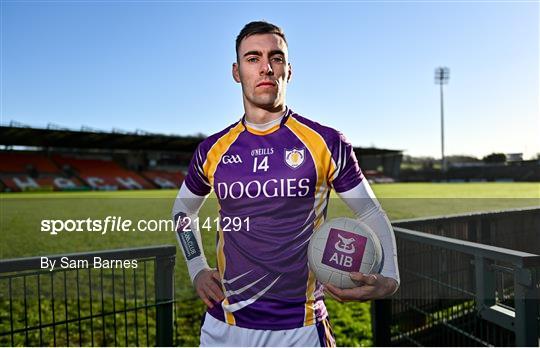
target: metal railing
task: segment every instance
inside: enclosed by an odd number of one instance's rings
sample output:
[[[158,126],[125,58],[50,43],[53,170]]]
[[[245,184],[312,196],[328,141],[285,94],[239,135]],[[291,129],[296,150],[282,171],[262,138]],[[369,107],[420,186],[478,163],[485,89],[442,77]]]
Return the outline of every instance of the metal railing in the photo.
[[[535,207],[508,209],[498,211],[484,212],[410,219],[392,221],[393,226],[424,232],[435,235],[439,235],[474,242],[537,254],[540,252],[540,207]],[[459,204],[459,200],[454,203]]]
[[[464,239],[482,240],[496,243],[501,241],[504,226],[510,236],[528,237],[529,250],[537,250],[538,230],[530,231],[529,227],[538,225],[540,209],[532,208],[485,214],[471,214],[456,216],[409,220],[394,222],[397,246],[401,279],[400,289],[391,299],[375,301],[372,314],[374,344],[380,346],[390,345],[511,346],[538,346],[539,333],[540,265],[540,256],[533,253],[473,242]],[[513,246],[525,244],[523,240],[503,244]],[[507,242],[513,238],[502,237]],[[520,220],[514,224],[508,221]],[[421,232],[416,229],[421,229],[430,233]]]
[[[46,268],[41,257],[22,258],[0,261],[0,346],[24,345],[28,346],[43,345],[66,346],[148,345],[169,346],[173,344],[173,308],[174,294],[173,283],[176,249],[174,245],[92,252],[50,256],[48,260],[55,263],[56,269]]]

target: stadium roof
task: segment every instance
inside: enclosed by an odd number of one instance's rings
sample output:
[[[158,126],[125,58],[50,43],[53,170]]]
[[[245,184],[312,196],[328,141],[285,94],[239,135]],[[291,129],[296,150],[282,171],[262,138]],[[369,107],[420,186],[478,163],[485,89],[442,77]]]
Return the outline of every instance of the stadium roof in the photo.
[[[194,151],[196,147],[203,139],[202,137],[188,136],[177,136],[157,134],[117,133],[113,132],[83,131],[78,131],[62,129],[44,129],[25,127],[18,127],[0,126],[0,145],[15,146],[49,147],[66,148],[99,149],[155,150],[158,151]]]
[[[0,126],[0,145],[11,146],[27,146],[45,148],[49,147],[62,148],[95,149],[111,149],[134,150],[186,152],[193,152],[198,144],[203,140],[205,136],[185,136],[156,134],[139,131],[132,133],[116,130],[111,132],[97,131],[86,127],[79,131],[56,127],[46,129],[29,127],[19,125],[15,126]],[[393,150],[374,148],[362,148],[354,147],[355,152],[359,155],[392,155],[401,154],[403,150]]]
[[[371,147],[367,148],[354,147],[354,152],[358,155],[375,155],[379,156],[384,155],[393,155],[402,154],[403,150],[398,150],[384,149]]]

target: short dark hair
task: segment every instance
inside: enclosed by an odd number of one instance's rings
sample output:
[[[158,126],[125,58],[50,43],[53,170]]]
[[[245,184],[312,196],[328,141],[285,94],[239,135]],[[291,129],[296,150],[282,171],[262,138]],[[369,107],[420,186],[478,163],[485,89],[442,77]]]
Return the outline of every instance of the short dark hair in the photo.
[[[287,46],[287,41],[283,30],[279,27],[271,23],[264,21],[252,21],[244,26],[238,35],[236,39],[236,54],[238,60],[238,51],[242,40],[247,37],[257,34],[275,34],[281,37],[284,41]]]

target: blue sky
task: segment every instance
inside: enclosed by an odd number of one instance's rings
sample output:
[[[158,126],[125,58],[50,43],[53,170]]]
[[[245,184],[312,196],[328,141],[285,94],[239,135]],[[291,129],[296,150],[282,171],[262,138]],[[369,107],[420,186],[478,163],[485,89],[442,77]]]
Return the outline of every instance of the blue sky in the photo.
[[[105,130],[115,128],[184,135],[198,133],[211,134],[234,122],[242,115],[241,89],[231,78],[231,63],[235,60],[234,40],[243,25],[252,20],[264,19],[282,26],[288,38],[293,77],[288,90],[288,103],[296,112],[342,131],[355,146],[374,146],[402,150],[411,155],[440,157],[440,129],[439,88],[434,83],[434,68],[442,65],[450,67],[450,82],[445,88],[446,153],[481,156],[494,152],[523,152],[527,159],[540,151],[539,88],[539,2],[275,2],[83,1],[5,1],[1,2],[1,123],[13,121],[44,128],[49,122],[78,130],[83,125]]]

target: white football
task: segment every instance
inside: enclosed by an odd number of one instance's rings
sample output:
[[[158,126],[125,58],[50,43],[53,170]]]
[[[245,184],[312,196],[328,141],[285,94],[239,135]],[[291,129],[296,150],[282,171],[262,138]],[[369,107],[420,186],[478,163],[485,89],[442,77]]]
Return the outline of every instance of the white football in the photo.
[[[337,218],[326,222],[313,233],[308,248],[308,260],[310,268],[321,283],[330,283],[340,288],[352,288],[360,285],[351,280],[349,272],[361,272],[367,274],[379,273],[382,264],[383,256],[382,246],[378,237],[365,223],[349,218]]]

